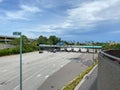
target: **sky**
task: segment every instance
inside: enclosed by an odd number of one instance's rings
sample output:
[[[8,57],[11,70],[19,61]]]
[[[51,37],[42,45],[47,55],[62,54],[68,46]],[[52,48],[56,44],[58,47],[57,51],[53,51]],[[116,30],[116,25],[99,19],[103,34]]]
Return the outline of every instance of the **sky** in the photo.
[[[0,35],[5,35],[12,36],[13,31],[14,32],[22,32],[23,35],[25,35],[30,38],[37,38],[41,35],[48,37],[51,35],[55,35],[60,38],[64,40],[71,41],[96,41],[100,42],[113,41],[120,42],[120,37],[119,39],[120,33],[120,0],[0,0]]]

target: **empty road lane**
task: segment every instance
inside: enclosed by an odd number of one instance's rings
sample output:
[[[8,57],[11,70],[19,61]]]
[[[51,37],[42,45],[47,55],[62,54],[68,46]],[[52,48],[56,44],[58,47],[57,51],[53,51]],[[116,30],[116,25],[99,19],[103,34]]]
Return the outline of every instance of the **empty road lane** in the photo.
[[[33,52],[31,53],[27,53],[23,54],[23,90],[37,90],[40,85],[42,85],[44,81],[48,78],[54,73],[59,70],[63,67],[70,62],[71,62],[71,58],[75,58],[80,57],[81,54],[79,53],[65,52],[61,52],[53,53],[45,52],[41,54],[40,54],[37,52]],[[0,57],[0,90],[19,90],[19,55],[14,55],[10,56]]]

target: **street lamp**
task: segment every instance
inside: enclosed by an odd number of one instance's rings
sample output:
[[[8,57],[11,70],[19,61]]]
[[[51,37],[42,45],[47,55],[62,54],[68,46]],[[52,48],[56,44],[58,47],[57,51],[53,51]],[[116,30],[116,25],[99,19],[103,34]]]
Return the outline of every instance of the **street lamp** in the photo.
[[[20,36],[20,90],[22,90],[22,33],[20,32],[13,32],[13,35],[17,35]]]
[[[95,63],[94,56],[94,42],[92,42],[93,46],[93,63]]]

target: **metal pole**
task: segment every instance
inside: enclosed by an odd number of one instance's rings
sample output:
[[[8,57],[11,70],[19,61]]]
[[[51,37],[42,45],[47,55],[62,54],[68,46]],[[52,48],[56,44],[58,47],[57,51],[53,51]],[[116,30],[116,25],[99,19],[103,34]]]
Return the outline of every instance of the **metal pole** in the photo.
[[[94,62],[94,44],[93,46],[93,64]]]
[[[22,34],[20,34],[20,90],[22,90]]]

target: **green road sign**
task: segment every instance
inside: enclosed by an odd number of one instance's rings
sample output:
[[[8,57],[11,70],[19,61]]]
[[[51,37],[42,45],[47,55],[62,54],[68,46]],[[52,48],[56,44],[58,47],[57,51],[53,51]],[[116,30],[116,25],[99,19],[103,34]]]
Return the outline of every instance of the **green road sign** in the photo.
[[[21,32],[13,32],[13,35],[21,35]]]

